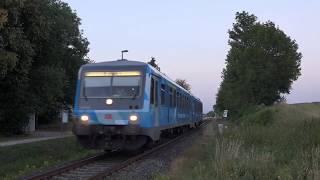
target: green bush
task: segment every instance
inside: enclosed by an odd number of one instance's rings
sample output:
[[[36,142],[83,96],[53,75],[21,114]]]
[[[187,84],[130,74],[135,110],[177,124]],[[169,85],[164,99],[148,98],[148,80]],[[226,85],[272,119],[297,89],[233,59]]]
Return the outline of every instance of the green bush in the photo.
[[[252,125],[264,125],[264,126],[272,124],[273,121],[274,123],[275,116],[274,116],[277,110],[276,109],[272,107],[258,106],[252,106],[242,110],[235,118],[234,116],[232,120],[236,122],[237,124],[245,126]]]

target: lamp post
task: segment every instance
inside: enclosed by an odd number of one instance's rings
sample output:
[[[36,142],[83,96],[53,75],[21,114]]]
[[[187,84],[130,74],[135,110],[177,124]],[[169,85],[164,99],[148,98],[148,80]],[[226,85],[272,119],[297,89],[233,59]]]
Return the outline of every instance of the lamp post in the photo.
[[[128,50],[122,50],[121,53],[121,60],[125,60],[123,58],[123,54],[128,52]]]

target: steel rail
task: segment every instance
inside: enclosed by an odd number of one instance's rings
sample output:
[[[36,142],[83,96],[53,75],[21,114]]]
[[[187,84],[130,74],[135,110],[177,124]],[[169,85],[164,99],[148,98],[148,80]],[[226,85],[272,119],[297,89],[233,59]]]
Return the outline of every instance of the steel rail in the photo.
[[[207,125],[209,121],[204,121],[198,128],[190,130],[183,134],[176,137],[175,138],[161,144],[155,146],[155,147],[133,157],[129,157],[129,158],[121,162],[117,163],[109,168],[90,177],[89,179],[103,179],[120,170],[131,165],[132,163],[137,162],[148,156],[161,150],[168,146],[177,142],[182,139],[191,135],[195,133],[200,129]],[[76,169],[84,167],[87,165],[94,163],[99,160],[103,159],[109,155],[111,155],[107,153],[99,153],[90,157],[68,162],[61,165],[57,165],[56,167],[40,171],[31,175],[19,178],[19,179],[28,180],[50,179],[56,176],[62,175],[65,173],[71,172]]]
[[[105,157],[106,155],[106,153],[99,153],[92,156],[78,160],[68,162],[61,165],[57,167],[44,170],[31,175],[19,178],[20,179],[27,180],[31,180],[48,179],[52,177],[72,170],[83,166],[90,163],[95,162],[95,161]]]
[[[169,141],[159,145],[143,153],[128,159],[123,162],[122,162],[103,172],[96,175],[88,179],[91,180],[97,180],[104,179],[114,173],[121,170],[122,169],[129,166],[134,163],[154,153],[167,147],[172,144],[177,142],[182,139],[191,135],[197,132],[208,124],[208,122],[204,122],[196,129],[194,129],[175,138]]]

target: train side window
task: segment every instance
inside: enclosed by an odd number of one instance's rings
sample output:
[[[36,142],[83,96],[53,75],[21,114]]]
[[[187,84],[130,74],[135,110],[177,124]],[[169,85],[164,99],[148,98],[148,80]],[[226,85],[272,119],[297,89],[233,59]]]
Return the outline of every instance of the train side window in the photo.
[[[180,96],[178,91],[176,97],[177,108],[178,107],[179,109],[180,103],[179,105],[179,100]]]
[[[186,111],[188,111],[188,107],[189,105],[188,101],[188,97],[186,97]]]
[[[185,110],[185,98],[183,94],[182,97],[182,109]]]
[[[183,106],[182,101],[182,94],[180,92],[179,99],[180,109],[182,109],[182,104]]]
[[[172,107],[173,105],[173,90],[170,86],[169,91],[169,106]]]
[[[155,101],[155,106],[158,106],[158,82],[159,81],[155,80],[155,94],[154,97],[155,95],[154,101],[155,99],[154,103]]]
[[[180,100],[181,106],[182,111],[184,107],[183,99],[183,95],[181,94]]]
[[[176,107],[176,90],[174,88],[173,95],[173,106]]]
[[[151,78],[151,82],[150,95],[150,104],[154,104],[155,95],[154,92],[154,78]]]
[[[187,96],[186,101],[186,106],[188,112],[189,109],[189,98]]]
[[[186,96],[185,98],[185,106],[186,112],[188,109],[188,101]]]
[[[185,98],[183,94],[182,99],[182,109],[185,110]]]
[[[165,105],[165,93],[166,89],[165,88],[165,84],[161,84],[161,105]]]
[[[185,97],[185,109],[187,112],[188,108],[188,104],[187,97]]]

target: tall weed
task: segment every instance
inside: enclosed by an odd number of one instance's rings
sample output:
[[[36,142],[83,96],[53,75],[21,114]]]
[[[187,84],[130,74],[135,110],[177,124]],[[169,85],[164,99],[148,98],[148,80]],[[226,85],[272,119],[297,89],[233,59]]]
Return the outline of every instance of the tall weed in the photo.
[[[192,152],[185,157],[183,159],[171,174],[170,179],[235,179],[243,179],[247,180],[254,179],[295,179],[299,180],[310,179],[320,179],[320,104],[300,104],[298,105],[278,105],[271,107],[262,107],[257,109],[252,113],[247,115],[243,114],[241,118],[241,124],[232,124],[220,135],[212,131],[211,135],[206,134],[206,136],[192,148]]]

